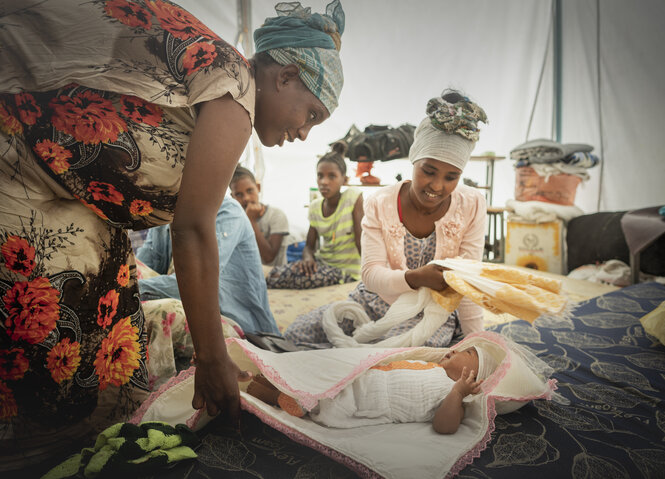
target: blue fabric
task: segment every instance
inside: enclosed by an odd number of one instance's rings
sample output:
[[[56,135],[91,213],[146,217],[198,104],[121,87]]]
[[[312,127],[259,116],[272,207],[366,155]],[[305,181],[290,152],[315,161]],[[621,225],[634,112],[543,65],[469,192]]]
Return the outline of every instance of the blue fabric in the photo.
[[[238,202],[227,196],[217,214],[216,224],[218,251],[220,263],[219,280],[219,301],[221,313],[237,322],[245,332],[268,332],[280,334],[270,309],[260,256],[253,229],[246,214]],[[145,241],[137,253],[137,258],[162,276],[138,280],[141,300],[167,298],[180,298],[175,274],[167,275],[172,253],[169,225],[150,229]]]
[[[311,14],[310,8],[303,8],[299,2],[280,2],[276,7],[279,16],[267,19],[262,27],[255,30],[254,35],[256,53],[267,52],[279,65],[296,64],[299,69],[299,76],[305,85],[324,105],[330,114],[336,109],[343,84],[342,64],[339,57],[340,37],[344,30],[345,16],[339,0],[335,0],[326,7],[326,14]]]
[[[275,17],[266,19],[265,24],[254,32],[254,38],[256,45],[256,52],[258,53],[272,49],[289,47],[294,48],[314,48],[335,49],[335,45],[331,37],[321,29],[313,28],[307,25],[302,19],[293,17]],[[318,17],[321,15],[314,14]]]
[[[337,49],[335,44],[329,33],[337,33],[342,36],[345,26],[345,16],[339,0],[335,0],[326,7],[326,13],[322,15],[317,13],[312,14],[309,7],[303,8],[299,2],[280,3],[276,5],[276,10],[279,16],[266,19],[263,25],[254,31],[255,51],[258,53],[272,49],[285,48],[314,48]]]
[[[306,243],[304,240],[300,242],[291,244],[288,246],[286,251],[287,261],[289,263],[301,260],[304,247]]]

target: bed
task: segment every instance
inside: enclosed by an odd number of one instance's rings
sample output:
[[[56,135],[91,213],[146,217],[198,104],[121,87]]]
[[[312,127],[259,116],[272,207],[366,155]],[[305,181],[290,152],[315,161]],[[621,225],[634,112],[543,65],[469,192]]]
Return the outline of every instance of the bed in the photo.
[[[558,477],[657,478],[665,475],[665,347],[654,338],[645,334],[639,319],[665,301],[665,284],[645,283],[629,287],[580,303],[570,321],[536,321],[533,328],[522,320],[498,325],[493,329],[534,350],[555,368],[560,393],[566,402],[534,402],[513,413],[497,418],[495,434],[489,446],[475,462],[462,471],[459,477],[470,478],[535,477]]]
[[[537,319],[533,326],[523,321],[506,321],[501,317],[491,328],[530,348],[554,367],[560,395],[558,400],[533,402],[515,412],[497,418],[491,442],[478,458],[459,473],[459,478],[544,477],[565,477],[650,478],[665,477],[665,347],[646,334],[638,319],[665,301],[665,284],[642,283],[579,302],[570,320]],[[200,432],[202,443],[198,450],[199,457],[195,462],[179,465],[159,477],[344,478],[357,476],[337,462],[340,458],[326,456],[294,441],[244,411],[239,432],[226,428],[218,421],[213,421]],[[416,470],[411,477],[419,477]]]

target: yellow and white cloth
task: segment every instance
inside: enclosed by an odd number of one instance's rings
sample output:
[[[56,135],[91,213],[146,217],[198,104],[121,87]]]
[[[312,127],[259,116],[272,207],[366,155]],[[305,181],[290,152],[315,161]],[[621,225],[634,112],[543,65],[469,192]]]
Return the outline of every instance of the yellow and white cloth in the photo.
[[[542,315],[568,315],[569,301],[561,292],[561,281],[508,266],[458,258],[431,261],[446,268],[443,274],[449,288],[439,292],[424,288],[402,294],[393,304],[384,317],[377,321],[372,321],[360,305],[352,301],[344,301],[333,303],[323,316],[322,325],[331,343],[337,347],[404,347],[421,346],[446,320],[457,307],[463,297],[467,297],[477,304],[496,314],[508,313],[530,322]],[[416,315],[424,311],[423,319],[415,327],[401,335],[374,342],[394,326]],[[356,328],[351,336],[345,335],[338,324],[344,319],[352,320]]]

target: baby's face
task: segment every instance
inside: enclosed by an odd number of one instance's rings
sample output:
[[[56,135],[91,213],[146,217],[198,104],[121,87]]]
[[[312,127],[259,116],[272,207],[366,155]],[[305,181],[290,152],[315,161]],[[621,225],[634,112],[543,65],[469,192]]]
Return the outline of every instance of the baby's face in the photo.
[[[445,370],[449,378],[456,381],[460,378],[464,367],[466,367],[468,371],[473,371],[474,377],[477,376],[479,364],[478,354],[474,346],[463,350],[452,350],[448,352],[440,363]]]

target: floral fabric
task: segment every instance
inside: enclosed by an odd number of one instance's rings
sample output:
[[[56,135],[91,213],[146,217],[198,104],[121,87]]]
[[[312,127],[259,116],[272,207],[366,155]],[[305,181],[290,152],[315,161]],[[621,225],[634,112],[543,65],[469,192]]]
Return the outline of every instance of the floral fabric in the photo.
[[[0,276],[0,420],[12,423],[12,437],[29,436],[36,428],[54,430],[95,415],[107,393],[113,392],[111,412],[105,411],[99,421],[122,420],[135,409],[149,385],[146,364],[146,324],[139,300],[134,257],[126,229],[140,229],[172,221],[189,137],[195,122],[195,104],[229,93],[253,115],[254,87],[246,60],[188,12],[166,1],[94,0],[86,3],[48,0],[4,12],[7,23],[0,33],[2,71],[0,75]]]
[[[316,260],[317,269],[316,272],[309,276],[302,273],[296,263],[288,263],[284,265],[274,267],[266,278],[267,287],[270,289],[295,289],[300,290],[317,288],[354,282],[354,278],[339,268],[329,265],[320,260]]]

